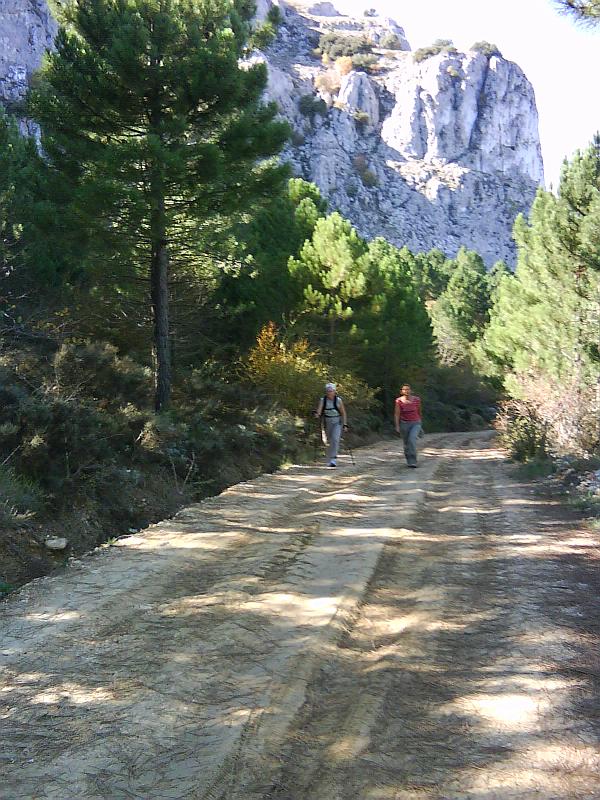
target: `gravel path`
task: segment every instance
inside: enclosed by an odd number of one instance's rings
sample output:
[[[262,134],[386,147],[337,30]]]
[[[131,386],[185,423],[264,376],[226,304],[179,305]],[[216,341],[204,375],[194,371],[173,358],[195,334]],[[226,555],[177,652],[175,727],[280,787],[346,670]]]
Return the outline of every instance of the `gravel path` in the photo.
[[[241,485],[77,563],[62,574],[34,582],[0,606],[0,799],[5,800],[126,800],[401,800],[518,799],[569,800],[600,798],[600,583],[598,538],[572,521],[561,507],[541,499],[515,480],[488,433],[427,436],[418,471],[403,467],[396,440],[357,452],[357,467],[346,465],[335,472],[316,467],[297,467]]]

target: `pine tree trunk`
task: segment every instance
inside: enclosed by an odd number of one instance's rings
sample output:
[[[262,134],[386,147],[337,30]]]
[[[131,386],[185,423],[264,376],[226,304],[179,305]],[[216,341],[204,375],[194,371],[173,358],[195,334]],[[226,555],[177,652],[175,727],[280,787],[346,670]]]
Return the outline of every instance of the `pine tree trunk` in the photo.
[[[164,197],[160,196],[157,200],[152,219],[152,253],[151,276],[151,295],[154,323],[155,387],[155,410],[159,412],[167,408],[170,400],[171,388],[171,365],[169,311],[169,258],[166,234],[166,219],[164,201]]]

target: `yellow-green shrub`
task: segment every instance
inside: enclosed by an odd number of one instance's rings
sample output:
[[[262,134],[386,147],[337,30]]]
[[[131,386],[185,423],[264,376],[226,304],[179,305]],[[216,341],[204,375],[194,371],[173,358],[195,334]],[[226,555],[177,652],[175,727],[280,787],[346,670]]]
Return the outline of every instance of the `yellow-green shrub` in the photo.
[[[335,64],[335,68],[339,75],[343,76],[347,74],[352,71],[353,67],[353,61],[352,57],[348,56],[341,56],[336,59]]]
[[[337,373],[321,359],[319,353],[311,347],[305,338],[288,344],[280,336],[276,326],[272,322],[263,327],[257,338],[256,344],[249,353],[245,366],[248,377],[259,387],[269,392],[275,402],[293,414],[303,417],[309,416],[324,392],[324,383],[330,380],[337,382],[338,389],[352,414],[353,419],[357,419],[357,415],[368,413],[374,402],[375,391],[351,373]]]

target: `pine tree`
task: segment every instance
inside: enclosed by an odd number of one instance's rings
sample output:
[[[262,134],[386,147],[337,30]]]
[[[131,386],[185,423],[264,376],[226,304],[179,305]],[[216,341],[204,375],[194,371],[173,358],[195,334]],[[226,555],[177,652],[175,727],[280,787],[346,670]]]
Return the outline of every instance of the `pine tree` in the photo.
[[[482,334],[486,323],[489,304],[488,278],[483,261],[477,253],[461,248],[454,261],[451,276],[446,287],[434,304],[431,311],[434,332],[442,362],[448,365],[470,361],[471,346]]]
[[[155,362],[156,410],[167,408],[171,390],[171,330],[169,303],[174,271],[184,283],[196,264],[201,269],[217,231],[225,230],[227,220],[274,190],[286,172],[269,158],[280,150],[287,134],[286,125],[274,122],[275,108],[260,103],[267,76],[263,64],[243,69],[239,62],[253,9],[247,0],[108,0],[74,0],[67,13],[67,25],[59,30],[56,52],[51,54],[31,100],[31,110],[44,132],[43,146],[50,165],[70,189],[82,229],[87,232],[86,254],[99,284],[117,279],[126,282],[123,272],[139,272],[149,280]]]
[[[580,434],[577,419],[584,416],[590,395],[596,392],[600,412],[600,264],[596,235],[600,228],[600,149],[596,140],[585,152],[576,154],[572,161],[563,167],[558,197],[540,189],[531,211],[529,224],[520,216],[515,225],[515,237],[519,252],[515,277],[500,281],[482,346],[493,364],[491,371],[504,375],[509,391],[522,397],[524,381],[547,387],[546,392],[552,392],[557,384],[574,399],[571,410],[574,441]]]
[[[577,383],[584,382],[594,362],[598,344],[598,296],[600,265],[594,231],[600,227],[600,149],[596,141],[587,151],[578,153],[563,167],[558,198],[547,192],[540,191],[532,208],[529,226],[521,216],[515,226],[515,237],[519,250],[519,257],[514,281],[501,282],[485,341],[490,352],[505,369],[517,371],[539,371],[556,379],[575,379]]]
[[[297,257],[305,241],[311,238],[317,221],[324,216],[327,205],[316,186],[298,178],[291,178],[285,192],[275,194],[269,203],[236,232],[243,245],[244,261],[239,270],[225,276],[214,298],[224,315],[216,324],[226,329],[227,339],[238,347],[246,347],[249,342],[254,342],[260,330],[270,321],[280,325],[287,319],[294,316],[299,305],[303,303],[303,287],[292,277],[288,269],[289,257]],[[212,333],[214,340],[223,339],[223,330]]]
[[[426,302],[436,300],[446,288],[451,277],[454,267],[454,262],[446,257],[441,250],[435,248],[426,253],[419,253],[414,256],[414,268],[420,294]]]
[[[45,159],[40,155],[35,139],[21,134],[17,121],[6,115],[0,106],[0,273],[3,278],[3,295],[6,300],[11,296],[19,296],[21,304],[36,303],[42,295],[47,301],[56,289],[64,296],[65,281],[77,272],[81,246],[81,231],[69,214],[69,195],[62,183],[56,180]]]
[[[327,202],[322,196],[318,188],[315,184],[307,182],[299,178],[293,178],[289,180],[288,191],[289,199],[294,210],[294,222],[297,238],[301,244],[312,237],[317,221],[324,216],[327,210]]]
[[[419,297],[415,272],[415,256],[406,248],[399,250],[381,237],[370,242],[362,262],[366,280],[365,300],[353,317],[353,328],[350,339],[355,343],[354,364],[358,366],[360,376],[372,386],[378,386],[383,390],[385,407],[389,408],[392,400],[401,383],[410,380],[416,368],[422,368],[432,359],[433,347],[431,325],[423,300]]]
[[[330,353],[334,351],[337,323],[351,319],[354,312],[353,303],[365,295],[366,279],[361,259],[366,251],[366,245],[349,222],[336,212],[325,218],[317,220],[311,240],[306,241],[297,259],[292,257],[288,263],[291,274],[303,290],[303,306],[305,311],[326,324]]]
[[[486,292],[489,300],[490,307],[493,303],[501,283],[506,276],[511,277],[512,273],[504,261],[498,260],[491,268],[486,277]]]
[[[20,136],[15,120],[8,118],[0,107],[0,270],[4,277],[10,275],[14,270],[26,246],[24,239],[25,234],[18,211],[25,174],[30,164],[38,158],[34,143]]]

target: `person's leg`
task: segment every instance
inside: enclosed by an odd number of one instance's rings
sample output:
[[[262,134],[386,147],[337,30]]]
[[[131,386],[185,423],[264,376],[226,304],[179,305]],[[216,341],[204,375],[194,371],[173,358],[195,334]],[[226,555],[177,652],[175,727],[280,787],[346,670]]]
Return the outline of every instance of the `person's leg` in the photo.
[[[421,427],[420,423],[415,422],[410,424],[410,429],[407,434],[407,444],[406,448],[407,454],[407,462],[409,466],[417,466],[417,440]]]
[[[403,441],[404,449],[404,456],[408,464],[409,462],[409,451],[408,438],[410,431],[411,423],[405,422],[400,422],[400,430]]]
[[[327,457],[329,463],[336,462],[342,427],[338,418],[333,419],[326,419],[328,444]]]

